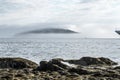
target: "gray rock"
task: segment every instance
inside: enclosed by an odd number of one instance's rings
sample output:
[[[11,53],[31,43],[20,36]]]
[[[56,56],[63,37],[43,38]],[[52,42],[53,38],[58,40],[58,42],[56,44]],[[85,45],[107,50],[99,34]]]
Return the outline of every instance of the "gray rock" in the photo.
[[[0,58],[0,80],[120,80],[120,68],[119,66],[114,68],[112,65],[116,64],[116,63],[107,58],[96,58],[88,57],[84,57],[78,60],[69,60],[57,59],[53,59],[49,61],[41,61],[39,66],[35,63],[31,61],[25,59],[19,58]],[[74,65],[71,65],[71,64],[75,64],[75,67],[71,67]],[[67,62],[71,63],[70,65]],[[99,65],[103,65],[103,66],[101,66]],[[104,66],[104,65],[108,65],[106,66]],[[92,66],[89,66],[90,65]]]
[[[21,58],[0,58],[0,68],[12,68],[17,69],[30,68],[36,68],[38,65],[35,63],[29,60]]]
[[[120,66],[118,66],[113,69],[119,69],[120,71]]]
[[[100,57],[102,58],[98,58],[88,57],[84,57],[78,60],[65,60],[68,62],[72,64],[80,65],[84,66],[95,65],[105,65],[109,66],[113,65],[117,65],[117,63],[116,62],[109,60],[111,59]]]
[[[59,59],[53,59],[48,62],[46,61],[42,61],[41,60],[40,65],[37,69],[37,70],[42,71],[49,71],[47,70],[53,71],[64,70],[62,71],[67,70],[71,68],[71,66],[69,66],[61,62],[64,62],[64,60],[62,59],[57,58]]]
[[[78,74],[81,75],[87,75],[92,73],[88,70],[87,70],[80,68],[72,68],[68,70],[70,71],[69,72],[73,73],[73,72]]]
[[[50,71],[48,70],[53,71],[64,70],[64,69],[56,64],[52,63],[51,61],[49,62],[45,61],[41,61],[40,63],[40,67],[39,65],[38,68],[35,70],[44,71]]]
[[[52,59],[49,63],[55,64],[62,68],[67,69],[68,69],[70,68],[71,67],[67,65],[62,63],[62,60],[64,63],[64,60],[59,58],[57,59]]]

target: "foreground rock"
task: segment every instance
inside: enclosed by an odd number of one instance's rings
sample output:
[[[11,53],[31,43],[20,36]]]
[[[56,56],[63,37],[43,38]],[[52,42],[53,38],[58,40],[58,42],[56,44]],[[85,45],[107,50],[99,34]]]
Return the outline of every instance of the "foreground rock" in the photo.
[[[30,68],[36,68],[38,65],[35,63],[29,60],[21,58],[0,58],[0,68],[12,68],[17,69]]]
[[[84,57],[78,60],[69,60],[57,59],[53,59],[49,61],[41,61],[39,66],[35,63],[31,61],[25,59],[19,58],[1,58],[0,61],[0,80],[120,80],[120,68],[119,66],[115,67],[112,66],[117,64],[117,63],[107,58],[96,58],[88,57]]]

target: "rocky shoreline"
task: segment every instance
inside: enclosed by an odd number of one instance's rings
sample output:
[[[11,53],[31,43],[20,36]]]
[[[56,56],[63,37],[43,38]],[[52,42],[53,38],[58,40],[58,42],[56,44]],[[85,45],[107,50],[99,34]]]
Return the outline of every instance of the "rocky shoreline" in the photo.
[[[77,60],[64,60],[59,58],[50,60],[51,61],[41,61],[39,65],[34,62],[31,61],[26,59],[20,58],[0,58],[0,80],[120,80],[120,66],[117,66],[117,63],[107,58],[102,57],[98,58],[88,57],[83,57]],[[114,67],[115,66],[117,67]]]

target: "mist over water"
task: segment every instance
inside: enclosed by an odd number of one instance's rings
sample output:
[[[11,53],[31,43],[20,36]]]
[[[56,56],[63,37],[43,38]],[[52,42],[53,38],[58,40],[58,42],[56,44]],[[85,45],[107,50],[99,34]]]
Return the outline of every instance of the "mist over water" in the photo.
[[[17,26],[17,28],[14,24],[14,26],[7,26],[3,27],[5,26],[0,27],[0,38],[119,38],[119,35],[116,33],[114,28],[108,28],[110,29],[106,28],[95,28],[94,30],[94,27],[79,27],[75,25],[62,25],[58,24],[60,25],[56,24],[57,25],[53,24],[55,25],[45,24],[47,25],[43,24],[45,25],[41,25],[33,26],[34,25],[30,26]],[[18,34],[31,31],[44,29],[45,28],[56,28],[72,30],[73,31],[78,32],[78,34],[66,34],[62,33],[58,34],[54,33],[50,34],[38,34],[40,33],[36,34],[32,34],[34,33],[28,34],[18,35]]]

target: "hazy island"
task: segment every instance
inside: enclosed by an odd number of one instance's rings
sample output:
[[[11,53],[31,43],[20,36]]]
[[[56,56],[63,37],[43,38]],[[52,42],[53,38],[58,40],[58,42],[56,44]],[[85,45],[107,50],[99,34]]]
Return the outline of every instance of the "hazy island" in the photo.
[[[21,33],[19,34],[48,34],[52,33],[59,34],[73,34],[78,33],[78,32],[71,30],[67,29],[55,28],[43,28],[45,29],[41,29],[28,31]]]

